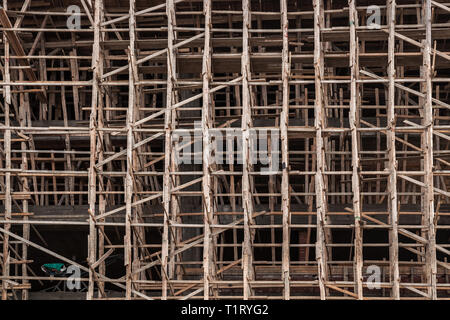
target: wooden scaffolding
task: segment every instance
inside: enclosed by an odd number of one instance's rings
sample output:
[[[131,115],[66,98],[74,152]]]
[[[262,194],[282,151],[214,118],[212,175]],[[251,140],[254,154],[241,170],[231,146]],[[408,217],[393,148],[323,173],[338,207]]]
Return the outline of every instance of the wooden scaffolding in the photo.
[[[80,277],[64,276],[57,279],[85,283],[84,298],[97,299],[450,299],[450,180],[450,2],[443,0],[269,0],[4,0],[0,12],[1,33],[0,162],[0,255],[1,299],[25,300],[56,278],[43,274],[38,263],[44,258],[80,268]],[[119,265],[108,264],[112,256],[121,256]],[[71,247],[86,255],[74,260]],[[49,241],[59,229],[60,239]]]

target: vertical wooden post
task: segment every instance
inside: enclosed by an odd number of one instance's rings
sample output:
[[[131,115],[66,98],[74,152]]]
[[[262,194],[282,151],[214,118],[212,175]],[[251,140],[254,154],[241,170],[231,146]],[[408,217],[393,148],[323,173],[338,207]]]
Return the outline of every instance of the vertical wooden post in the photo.
[[[167,288],[169,237],[169,223],[171,208],[171,198],[172,178],[170,173],[173,166],[172,143],[172,130],[175,125],[176,118],[174,116],[176,113],[170,109],[175,102],[174,85],[177,79],[176,60],[174,44],[176,37],[176,33],[174,29],[176,23],[175,10],[175,5],[174,0],[167,0],[166,5],[166,11],[168,22],[168,30],[167,77],[166,100],[165,125],[165,157],[163,183],[163,191],[164,221],[162,243],[162,253],[161,257],[162,263],[161,269],[162,285],[162,299],[167,300]]]
[[[11,172],[9,171],[11,168],[11,141],[10,120],[11,90],[9,85],[4,87],[4,100],[5,104],[4,106],[5,120],[4,139],[5,167],[6,171],[4,176],[5,178],[5,198],[4,202],[5,208],[5,219],[6,221],[11,219],[12,208],[11,185]],[[2,288],[2,300],[7,300],[8,294],[8,285],[7,278],[10,274],[9,236],[5,232],[3,235],[3,262],[2,269],[3,273]],[[4,77],[6,82],[11,82],[10,69],[10,62],[9,41],[4,33],[3,39],[5,56],[4,57],[5,64],[4,67]],[[8,232],[12,226],[8,223],[4,223],[4,229]],[[7,10],[7,0],[3,1],[4,10]]]
[[[90,140],[90,164],[88,174],[89,183],[88,187],[89,209],[93,217],[95,217],[96,207],[96,173],[95,166],[97,159],[97,132],[96,128],[97,124],[97,112],[98,100],[100,89],[99,78],[100,80],[100,68],[98,67],[100,62],[100,34],[101,12],[103,9],[103,0],[96,0],[94,8],[94,38],[92,60],[93,78],[92,83],[92,96],[90,118],[89,124]],[[91,217],[89,223],[88,252],[88,261],[89,265],[93,265],[96,261],[97,241],[97,231],[95,223]],[[93,299],[94,293],[94,271],[89,267],[89,280],[87,298],[89,300]]]
[[[290,264],[289,248],[290,238],[290,199],[289,176],[288,132],[289,112],[289,82],[290,72],[289,49],[289,35],[288,31],[289,23],[287,13],[287,0],[280,0],[283,47],[282,52],[282,73],[283,93],[282,109],[280,117],[281,150],[282,156],[282,163],[281,167],[282,173],[281,190],[282,226],[283,230],[282,243],[282,278],[284,285],[283,295],[284,299],[289,300],[290,298],[290,286],[289,282],[290,278],[290,272],[289,268]]]
[[[392,227],[390,231],[390,277],[392,284],[392,297],[396,300],[400,300],[400,291],[399,286],[400,280],[398,260],[398,253],[399,249],[398,244],[398,208],[397,185],[397,165],[395,139],[395,81],[395,34],[396,0],[387,0],[387,21],[389,30],[388,43],[388,65],[387,70],[389,83],[388,84],[387,113],[387,139],[389,180],[388,181],[388,189],[390,197],[388,202],[390,215],[390,223]]]
[[[315,180],[316,203],[317,217],[317,231],[316,254],[316,258],[318,266],[318,277],[321,300],[326,299],[326,289],[325,284],[328,279],[328,270],[326,240],[326,231],[324,227],[327,223],[327,201],[325,193],[326,189],[326,185],[324,173],[325,169],[325,156],[323,131],[325,124],[324,116],[325,104],[324,89],[322,81],[324,77],[324,57],[321,39],[321,29],[323,26],[323,4],[322,0],[314,0],[313,4],[314,8],[314,58],[315,80],[315,119],[316,141],[316,158],[317,166]]]
[[[424,17],[423,22],[425,25],[425,38],[423,41],[423,73],[425,84],[423,87],[425,96],[423,108],[424,112],[423,124],[425,127],[422,151],[424,151],[424,182],[425,186],[424,205],[424,214],[425,224],[428,230],[428,242],[426,246],[426,256],[427,282],[430,286],[428,292],[430,299],[437,300],[436,281],[437,266],[436,257],[436,249],[435,245],[436,239],[434,202],[433,165],[433,121],[432,98],[433,88],[431,80],[432,78],[431,55],[432,36],[431,31],[431,0],[423,0],[423,7]]]
[[[249,282],[254,279],[253,264],[253,230],[249,229],[253,221],[253,206],[251,190],[252,187],[250,173],[252,168],[251,163],[251,151],[250,130],[252,126],[250,90],[249,81],[251,79],[250,62],[249,31],[251,25],[250,0],[242,0],[243,18],[243,45],[241,62],[242,84],[242,121],[241,125],[242,131],[242,160],[243,164],[242,185],[242,200],[244,212],[244,239],[242,251],[243,261],[243,294],[244,300],[248,300],[252,294],[252,289]]]
[[[210,225],[215,220],[214,211],[214,192],[213,188],[214,182],[211,174],[213,170],[213,155],[212,153],[214,148],[210,129],[214,126],[214,116],[212,108],[210,92],[211,66],[211,55],[212,51],[211,44],[211,0],[203,0],[203,11],[205,19],[205,37],[204,42],[202,70],[203,92],[202,121],[203,153],[203,158],[202,162],[203,170],[203,178],[202,185],[204,206],[203,204],[204,220],[203,265],[204,276],[203,274],[204,288],[204,299],[208,301],[210,293],[210,280],[215,279],[214,246],[214,242],[211,235],[212,231]]]
[[[72,192],[64,198],[66,198],[66,204],[74,205],[74,194],[72,193],[74,190],[74,177],[69,177],[65,179],[65,190]],[[64,86],[61,86],[61,107],[62,109],[64,126],[69,127],[67,106],[66,101],[66,90]],[[72,163],[70,154],[64,154],[65,162],[65,167],[67,171],[73,171]],[[65,148],[67,151],[71,151],[70,135],[68,132],[65,136]],[[62,70],[60,73],[61,81],[64,81],[64,73]],[[65,65],[61,59],[60,63],[61,69]]]
[[[98,92],[99,95],[97,109],[97,144],[98,164],[104,160],[104,149],[111,144],[110,143],[108,132],[105,137],[104,126],[105,114],[104,108],[105,104],[104,99],[106,100],[106,108],[108,108],[110,101],[109,93],[105,92],[107,89],[104,85],[101,91]],[[100,276],[97,281],[98,285],[98,298],[103,297],[105,290],[105,282],[102,281],[102,275],[104,276],[106,272],[106,264],[103,260],[98,267]],[[105,241],[105,226],[97,226],[98,231],[98,257],[102,257],[105,253],[105,249],[104,245]],[[105,193],[101,192],[98,196],[98,214],[101,215],[106,212],[107,196]],[[80,113],[78,105],[80,100],[79,97],[80,95],[77,87],[73,87],[73,92],[75,119],[82,117],[82,113],[77,116],[76,113]],[[101,191],[107,191],[109,188],[104,186],[105,179],[103,173],[103,166],[100,166],[97,170],[99,189]],[[108,52],[101,51],[98,67],[99,77],[103,76],[104,68],[105,56],[108,56]],[[79,79],[78,62],[71,59],[71,65],[72,77],[75,81]],[[101,40],[105,40],[108,33],[100,33]],[[100,21],[104,22],[104,9],[100,16]],[[111,167],[111,163],[108,163],[108,171],[112,171]],[[76,49],[74,48],[71,53],[72,54],[76,55]],[[105,222],[105,219],[99,219],[98,222]],[[108,178],[107,182],[108,186],[111,182]],[[108,123],[108,116],[106,120]]]
[[[32,121],[28,122],[28,116],[30,112],[29,95],[28,93],[20,93],[20,102],[21,108],[19,108],[19,123],[21,127],[31,126],[31,122]],[[30,281],[26,279],[28,272],[26,260],[28,259],[28,245],[22,242],[22,253],[21,258],[24,262],[21,267],[21,276],[25,278],[22,280],[22,284],[26,285]],[[22,157],[21,166],[21,170],[28,170],[28,162],[26,150],[27,150],[27,145],[25,141],[21,142]],[[23,238],[29,241],[30,235],[30,224],[24,223],[22,227]],[[30,191],[27,177],[22,177],[21,182],[21,186],[22,192],[27,193]],[[29,213],[29,204],[27,198],[22,201],[22,213]],[[24,289],[22,292],[22,300],[28,300],[29,294],[28,289]],[[19,74],[21,82],[23,80],[24,76],[21,70]],[[24,222],[29,220],[26,214],[23,218]],[[33,149],[31,142],[30,145],[30,149]],[[23,90],[23,87],[20,88]]]
[[[125,197],[126,212],[125,215],[125,258],[124,262],[126,269],[126,298],[127,300],[131,299],[132,281],[132,233],[131,226],[133,211],[132,207],[133,195],[133,147],[134,143],[133,126],[135,115],[135,81],[134,77],[133,66],[135,59],[135,0],[129,0],[129,41],[128,54],[129,80],[128,105],[126,123],[127,141],[126,160]]]
[[[359,123],[358,110],[360,110],[359,87],[357,83],[359,76],[358,49],[358,39],[356,33],[356,28],[358,24],[358,19],[355,0],[349,0],[350,45],[350,64],[351,70],[350,99],[350,103],[349,122],[351,131],[352,161],[352,184],[355,233],[355,237],[354,241],[355,251],[354,259],[355,263],[354,272],[354,277],[356,284],[356,292],[359,300],[363,299],[362,273],[363,263],[362,231],[361,224],[360,182],[359,172],[360,170],[359,153],[359,141],[357,129]]]

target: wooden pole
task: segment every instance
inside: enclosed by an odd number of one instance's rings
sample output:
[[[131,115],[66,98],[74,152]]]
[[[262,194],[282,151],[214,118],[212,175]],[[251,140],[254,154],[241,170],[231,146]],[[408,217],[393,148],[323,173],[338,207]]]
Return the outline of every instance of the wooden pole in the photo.
[[[354,278],[356,283],[355,292],[359,300],[363,300],[363,288],[362,283],[363,279],[362,274],[363,260],[361,213],[360,175],[359,174],[360,170],[359,151],[359,140],[357,130],[359,126],[359,121],[358,110],[360,110],[360,94],[357,82],[359,78],[359,70],[358,55],[359,41],[356,34],[356,28],[358,25],[358,16],[356,8],[355,0],[349,0],[350,47],[351,84],[350,85],[350,104],[349,121],[351,133],[352,159],[352,181],[353,203],[353,207],[355,231],[354,233],[355,237],[354,242],[355,248],[354,259],[355,263],[354,270]]]
[[[153,6],[134,0],[111,7],[108,2],[82,0],[81,29],[69,29],[64,25],[71,14],[59,9],[42,9],[29,0],[14,6],[10,0],[0,12],[3,38],[1,53],[0,116],[5,119],[0,126],[0,237],[1,299],[27,299],[35,289],[35,281],[51,281],[50,277],[34,274],[29,264],[36,259],[30,246],[68,264],[83,265],[65,257],[69,249],[47,238],[55,230],[88,232],[86,277],[87,299],[291,299],[448,299],[449,291],[445,276],[449,246],[444,238],[450,193],[447,189],[449,132],[448,71],[448,4],[425,0],[410,4],[402,0],[388,0],[379,8],[388,17],[379,30],[369,27],[368,5],[352,0],[341,5],[330,0],[296,1],[255,1],[196,2],[171,0]],[[262,128],[280,131],[280,151],[271,148],[279,143],[273,136],[267,139],[269,166],[274,156],[281,159],[280,170],[267,176],[258,171],[264,164],[253,161],[266,150],[254,150],[254,133]],[[203,150],[188,155],[202,157],[202,166],[177,165],[177,151],[186,152],[177,134],[201,135]],[[383,273],[382,290],[370,290],[364,266],[379,265]],[[110,257],[124,254],[124,267],[118,279],[108,278]],[[107,297],[111,284],[124,291],[122,297]],[[371,241],[376,231],[389,234],[389,241]],[[400,260],[401,249],[410,252],[417,261]],[[226,155],[227,163],[215,163],[216,155]],[[243,142],[236,148],[236,134],[243,132]],[[309,244],[310,236],[316,236],[316,244]],[[30,241],[30,236],[39,238],[40,244]],[[349,25],[342,23],[348,11]],[[316,259],[308,259],[314,247]],[[214,144],[227,144],[223,151]],[[401,243],[400,235],[409,241]]]
[[[389,82],[388,87],[387,112],[387,133],[388,163],[389,176],[388,187],[390,195],[389,200],[390,221],[392,228],[390,231],[390,278],[393,284],[392,293],[392,297],[396,300],[400,300],[400,286],[399,288],[400,279],[398,261],[399,257],[398,238],[398,208],[397,185],[397,167],[395,137],[395,128],[396,126],[395,119],[395,40],[394,33],[395,29],[396,7],[396,0],[387,0],[387,20],[389,28],[388,49],[388,66],[387,70]]]
[[[320,297],[322,300],[326,299],[326,289],[325,284],[328,279],[328,264],[326,243],[326,232],[324,227],[327,225],[327,201],[325,193],[326,187],[324,172],[325,170],[325,156],[323,130],[325,126],[324,119],[325,101],[324,96],[325,92],[322,81],[324,77],[324,60],[321,39],[321,29],[323,26],[323,5],[322,0],[314,0],[313,4],[314,8],[314,59],[315,81],[315,119],[316,141],[316,160],[315,191],[316,193],[317,227],[316,257],[318,269],[318,278],[320,293]]]
[[[203,176],[202,185],[204,206],[203,204],[204,218],[203,265],[204,299],[208,301],[210,294],[210,281],[215,279],[216,270],[214,242],[212,236],[212,230],[210,225],[215,223],[214,188],[214,180],[211,175],[214,169],[213,165],[214,159],[214,147],[210,129],[214,126],[212,105],[211,100],[211,96],[209,90],[209,84],[211,77],[211,29],[212,25],[211,14],[211,1],[204,0],[203,5],[205,20],[205,39],[203,51],[203,64],[202,68],[203,84],[202,126],[203,152],[202,162],[203,168]]]
[[[132,274],[132,234],[131,225],[133,213],[132,205],[133,199],[133,152],[134,142],[133,127],[135,116],[135,83],[133,66],[135,59],[135,0],[130,0],[129,5],[129,35],[130,37],[128,50],[129,60],[129,79],[128,106],[126,124],[127,133],[126,166],[125,191],[125,201],[126,205],[125,220],[126,225],[125,230],[125,255],[124,262],[126,269],[126,298],[127,300],[131,299],[132,281],[131,272]]]
[[[426,270],[427,282],[430,286],[428,289],[428,296],[433,300],[437,299],[436,282],[436,242],[434,196],[433,169],[433,119],[432,100],[433,88],[431,80],[433,76],[431,69],[431,45],[432,41],[431,26],[431,0],[423,0],[423,22],[425,25],[425,38],[423,41],[423,75],[425,82],[423,88],[425,97],[423,100],[423,124],[425,128],[422,148],[424,153],[424,169],[425,173],[424,177],[425,191],[423,206],[424,212],[425,225],[427,225],[427,229],[428,242],[426,248]]]
[[[289,24],[287,13],[287,0],[281,0],[280,3],[283,44],[282,59],[282,72],[283,92],[282,111],[280,117],[281,150],[282,156],[282,161],[281,168],[282,172],[281,193],[281,204],[283,216],[282,218],[283,230],[282,257],[282,279],[284,283],[284,288],[283,295],[284,299],[289,300],[290,298],[290,272],[289,268],[290,262],[289,248],[290,240],[290,199],[289,176],[289,147],[288,136],[289,114],[289,83],[290,71],[289,48],[289,34],[288,30]]]
[[[167,282],[168,268],[169,232],[169,222],[171,211],[171,203],[173,200],[171,194],[171,189],[173,185],[173,179],[170,174],[173,163],[174,157],[172,153],[172,128],[175,128],[176,113],[171,110],[173,105],[176,104],[175,97],[176,96],[174,87],[177,80],[176,59],[174,44],[176,38],[176,34],[174,29],[176,24],[175,9],[175,5],[174,0],[167,0],[166,5],[166,11],[168,22],[168,30],[167,77],[166,105],[165,120],[165,159],[164,166],[163,191],[164,219],[164,224],[162,242],[163,249],[161,258],[162,262],[161,268],[162,282],[162,300],[167,299]]]
[[[5,125],[3,146],[5,159],[5,169],[7,170],[11,169],[11,142],[10,117],[11,93],[11,86],[4,86],[4,117]],[[10,263],[9,240],[8,234],[5,234],[3,238],[3,253],[2,274],[4,278],[2,281],[2,300],[8,300],[8,284],[6,279],[10,273]],[[11,173],[7,171],[4,176],[5,196],[4,200],[5,212],[5,219],[6,221],[11,219],[12,208],[11,185]],[[4,77],[7,82],[11,81],[9,53],[9,42],[8,38],[4,33],[3,37],[4,47],[4,59],[5,63],[4,68]],[[5,230],[10,231],[11,225],[5,222],[4,227]],[[7,0],[3,2],[4,9],[1,10],[7,10]]]
[[[243,24],[243,36],[241,65],[242,81],[242,118],[241,122],[242,134],[242,166],[243,170],[242,177],[242,201],[244,212],[244,238],[242,250],[243,272],[243,281],[244,285],[243,292],[244,300],[248,300],[252,296],[253,292],[250,283],[254,278],[253,261],[253,250],[252,246],[254,235],[254,231],[249,228],[253,222],[252,217],[253,213],[252,186],[250,172],[252,171],[251,160],[251,150],[250,131],[252,126],[250,89],[249,80],[251,79],[250,62],[249,31],[251,25],[250,0],[242,0]]]
[[[100,34],[101,12],[104,3],[100,0],[95,2],[94,13],[94,39],[92,61],[93,76],[92,85],[92,95],[91,108],[89,120],[90,158],[90,164],[88,172],[89,180],[88,188],[89,194],[89,210],[91,215],[95,218],[96,212],[96,174],[95,165],[97,161],[97,134],[96,130],[97,124],[97,107],[100,88],[99,84],[100,68],[98,67],[100,62]],[[97,241],[97,231],[95,225],[95,221],[89,218],[88,256],[88,263],[92,265],[96,262]],[[87,295],[87,299],[90,300],[94,298],[94,277],[93,270],[89,267],[89,282]]]

